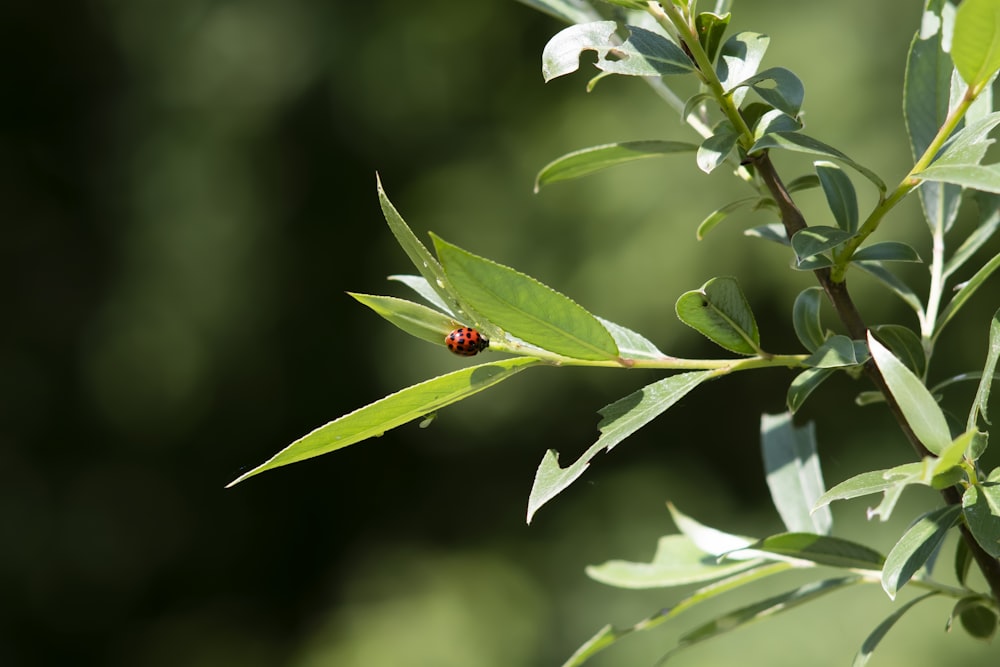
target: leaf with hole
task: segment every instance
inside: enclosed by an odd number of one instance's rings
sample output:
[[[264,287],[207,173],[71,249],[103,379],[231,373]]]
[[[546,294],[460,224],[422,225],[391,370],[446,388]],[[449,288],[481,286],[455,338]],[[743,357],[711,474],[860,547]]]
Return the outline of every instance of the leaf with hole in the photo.
[[[678,318],[683,322],[725,349],[741,354],[754,355],[760,352],[760,341],[758,328],[750,306],[736,280],[730,277],[722,277],[709,280],[699,289],[684,293],[678,300],[675,307]]]

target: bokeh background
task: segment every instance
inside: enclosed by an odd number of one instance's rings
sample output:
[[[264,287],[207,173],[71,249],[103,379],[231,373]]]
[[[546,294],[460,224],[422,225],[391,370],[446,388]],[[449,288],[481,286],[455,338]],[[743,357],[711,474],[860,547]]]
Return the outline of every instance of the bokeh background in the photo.
[[[628,624],[680,599],[680,591],[620,592],[587,579],[582,568],[614,558],[649,560],[658,536],[672,531],[664,501],[724,530],[761,535],[781,530],[763,481],[757,436],[760,412],[780,412],[790,374],[777,370],[708,385],[593,465],[583,479],[524,525],[525,504],[535,468],[548,447],[572,460],[596,438],[596,410],[659,376],[641,372],[535,369],[443,412],[428,429],[412,424],[337,453],[265,474],[227,491],[223,485],[313,428],[397,389],[468,363],[388,326],[347,296],[345,290],[407,295],[385,276],[412,270],[381,219],[375,192],[375,170],[410,225],[524,270],[680,356],[718,356],[718,352],[672,317],[676,296],[718,274],[738,275],[757,313],[768,350],[798,351],[789,323],[790,303],[812,276],[789,272],[784,251],[741,236],[743,228],[772,221],[764,213],[739,214],[698,243],[693,228],[711,209],[745,193],[723,170],[706,177],[686,157],[649,161],[532,194],[533,174],[551,158],[582,146],[627,139],[692,139],[673,114],[638,80],[608,79],[586,94],[587,73],[542,84],[538,56],[559,23],[513,1],[105,0],[35,3],[14,0],[1,8],[0,47],[5,94],[0,109],[0,201],[4,323],[0,337],[0,665],[387,667],[556,666],[603,623]],[[734,28],[768,32],[773,41],[765,64],[791,66],[805,82],[808,130],[894,181],[908,169],[900,102],[906,47],[919,21],[921,2],[738,2]],[[849,591],[678,655],[675,665],[843,665],[891,607],[880,590]],[[854,409],[859,384],[838,378],[802,414],[817,423],[827,481],[908,460],[909,452],[880,408]],[[996,664],[998,650],[943,630],[949,603],[931,601],[909,614],[883,642],[877,665]],[[981,367],[996,290],[984,289],[956,322],[935,360],[935,378]],[[934,495],[913,490],[889,524],[865,524],[863,500],[834,508],[839,532],[887,548]],[[674,627],[634,638],[595,660],[594,665],[652,665],[681,631],[749,599],[736,594]],[[870,323],[914,320],[893,298],[858,279],[857,298]],[[895,214],[892,229],[926,252],[927,238],[916,206]],[[975,389],[971,385],[945,397],[960,415]],[[801,204],[822,225],[822,201],[810,192]],[[791,178],[809,165],[783,155],[778,166]],[[801,583],[792,577],[752,590],[759,596]]]

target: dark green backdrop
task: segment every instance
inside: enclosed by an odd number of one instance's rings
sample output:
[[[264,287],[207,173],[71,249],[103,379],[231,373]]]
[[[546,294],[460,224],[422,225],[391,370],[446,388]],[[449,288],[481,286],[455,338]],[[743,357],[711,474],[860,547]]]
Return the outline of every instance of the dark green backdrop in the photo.
[[[523,517],[534,470],[547,447],[571,460],[596,437],[597,409],[658,376],[640,373],[537,369],[442,413],[427,430],[410,425],[341,452],[261,476],[229,491],[223,485],[304,433],[389,392],[467,363],[390,327],[346,296],[345,290],[406,295],[384,276],[411,270],[381,219],[375,194],[375,170],[410,225],[526,271],[680,356],[719,355],[673,319],[673,300],[718,273],[739,275],[755,307],[768,350],[797,351],[787,323],[791,299],[812,277],[788,272],[784,253],[742,238],[742,228],[771,221],[759,213],[735,218],[698,244],[693,229],[702,216],[742,192],[722,173],[704,176],[682,157],[625,168],[532,195],[533,173],[560,153],[609,140],[692,137],[639,81],[606,80],[587,96],[584,75],[542,84],[540,50],[559,24],[514,2],[354,2],[307,0],[92,0],[60,3],[7,2],[0,16],[3,94],[0,106],[0,264],[5,324],[0,335],[0,665],[494,666],[558,664],[603,622],[629,623],[677,599],[677,592],[625,593],[589,581],[582,567],[611,558],[649,559],[657,536],[672,530],[662,503],[668,499],[704,521],[738,532],[780,530],[763,483],[756,436],[760,411],[781,411],[789,375],[777,371],[713,383],[593,466],[584,479],[525,526]],[[907,151],[898,108],[906,49],[921,3],[737,2],[737,27],[772,35],[768,64],[790,66],[805,80],[809,131],[894,180],[906,172]],[[843,664],[889,606],[877,590],[754,629],[677,659],[690,666],[758,656],[760,665],[801,665],[802,650],[822,653],[808,664]],[[893,464],[908,451],[888,427],[878,408],[847,413],[857,387],[842,379],[803,416],[818,420],[828,480],[837,481],[869,464]],[[991,664],[987,649],[937,634],[948,610],[940,605],[887,641],[885,665],[955,649]],[[981,366],[994,294],[983,294],[958,323],[939,373]],[[594,664],[651,664],[677,634],[667,630]],[[861,305],[872,323],[907,318],[895,302],[859,283]],[[910,206],[894,222],[925,245],[918,210]],[[903,527],[860,526],[888,546]],[[860,504],[837,511],[845,526],[864,523]],[[822,215],[820,201],[805,197],[806,210]],[[787,159],[790,175],[808,165]]]

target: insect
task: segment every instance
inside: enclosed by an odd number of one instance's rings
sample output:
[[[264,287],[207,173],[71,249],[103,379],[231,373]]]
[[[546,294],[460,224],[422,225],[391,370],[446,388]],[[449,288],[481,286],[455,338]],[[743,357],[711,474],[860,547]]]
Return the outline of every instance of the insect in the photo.
[[[447,335],[445,339],[445,343],[449,350],[457,355],[466,356],[473,356],[485,349],[489,346],[489,340],[474,329],[469,327],[460,327]]]

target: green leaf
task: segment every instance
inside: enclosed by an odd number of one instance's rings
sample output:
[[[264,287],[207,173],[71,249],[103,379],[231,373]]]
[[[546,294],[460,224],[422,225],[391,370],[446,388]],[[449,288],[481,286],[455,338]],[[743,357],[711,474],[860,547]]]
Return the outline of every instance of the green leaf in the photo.
[[[759,332],[751,309],[743,293],[735,279],[730,277],[721,277],[709,280],[700,289],[687,292],[681,295],[676,304],[675,309],[679,319],[725,349],[741,354],[750,355],[758,354],[760,350]]]
[[[827,161],[816,161],[815,166],[818,177],[824,191],[828,205],[840,229],[853,234],[857,231],[859,218],[857,196],[853,184],[850,179],[838,165]]]
[[[543,349],[568,357],[586,360],[613,360],[618,358],[619,352],[612,336],[594,316],[573,301],[532,278],[513,269],[473,254],[432,235],[437,252],[452,287],[462,300],[473,305],[484,317],[502,327],[507,332]]]
[[[915,292],[894,274],[878,262],[861,262],[853,262],[853,265],[874,277],[887,287],[913,309],[922,320],[924,314],[923,305]]]
[[[570,24],[585,23],[593,19],[593,8],[581,0],[517,0],[520,2],[541,12]]]
[[[598,426],[601,436],[575,463],[560,469],[558,452],[551,449],[547,451],[537,470],[528,501],[527,520],[529,524],[538,509],[565,489],[583,474],[593,457],[602,449],[609,450],[666,410],[701,383],[713,376],[711,371],[695,371],[664,378],[601,409],[602,419]]]
[[[900,408],[907,422],[920,442],[932,453],[937,454],[952,441],[945,417],[940,407],[921,381],[869,332],[868,343],[871,354],[889,389]]]
[[[557,182],[578,178],[614,166],[641,159],[664,156],[676,153],[695,151],[697,146],[687,142],[648,140],[646,141],[630,141],[594,146],[569,153],[560,157],[543,167],[536,177],[534,189],[537,193],[542,186]]]
[[[667,506],[678,529],[686,537],[697,547],[706,553],[716,557],[744,549],[755,542],[755,538],[730,534],[704,525],[678,510],[672,503],[668,502]],[[741,561],[747,558],[740,558]]]
[[[918,335],[906,326],[890,324],[871,327],[873,331],[881,342],[885,344],[895,356],[899,359],[918,377],[923,377],[926,370],[927,363],[922,341]]]
[[[969,596],[958,601],[953,609],[951,617],[948,623],[948,630],[952,624],[953,619],[957,616],[966,632],[974,638],[990,642],[997,632],[998,618],[996,611],[991,607],[989,602],[985,600],[980,596]]]
[[[779,562],[758,566],[704,586],[668,609],[662,610],[630,627],[624,628],[614,628],[609,625],[605,626],[582,646],[561,667],[576,667],[583,664],[591,657],[631,633],[651,630],[704,602],[741,587],[778,573],[786,571],[792,567],[789,563]]]
[[[243,474],[229,484],[227,488],[265,471],[331,452],[372,437],[376,437],[391,429],[434,412],[490,387],[540,362],[536,359],[519,357],[464,368],[409,387],[332,421],[290,444],[261,465]]]
[[[774,67],[762,71],[739,82],[736,87],[752,87],[758,94],[763,99],[776,109],[793,118],[797,116],[800,112],[804,96],[804,88],[799,78],[790,70],[780,67]],[[761,85],[768,82],[769,86]]]
[[[450,289],[445,273],[439,263],[413,233],[384,192],[380,178],[377,175],[377,191],[383,214],[391,231],[418,271],[446,305],[448,310],[463,321],[472,323],[478,327],[483,325],[481,318],[458,303]],[[495,336],[495,332],[487,328],[486,333]]]
[[[591,50],[598,53],[597,68],[607,73],[638,76],[656,76],[687,73],[695,70],[692,61],[678,46],[662,35],[634,26],[624,26],[630,35],[623,41],[618,37],[618,24],[613,21],[601,21],[571,26],[553,36],[543,49],[542,62],[543,77],[546,82],[578,70],[581,52]]]
[[[959,585],[965,586],[967,577],[973,561],[973,557],[968,545],[964,539],[960,539],[956,544],[954,564],[956,577]]]
[[[760,200],[756,197],[748,197],[731,202],[714,211],[699,224],[696,233],[697,239],[702,240],[704,236],[733,212],[742,207],[753,203]]]
[[[994,141],[987,136],[1000,122],[1000,112],[994,112],[987,115],[958,131],[950,137],[942,152],[933,162],[931,166],[951,166],[978,165],[985,156],[989,147]]]
[[[918,482],[921,477],[924,466],[921,462],[913,462],[887,469],[866,472],[852,477],[836,485],[820,496],[814,504],[814,510],[824,506],[835,500],[844,500],[889,490],[895,487],[901,488],[905,485]],[[883,520],[887,519],[889,515],[882,515]]]
[[[907,602],[899,607],[876,627],[863,643],[853,662],[851,667],[862,667],[867,664],[871,656],[880,642],[888,632],[903,615],[919,602],[938,594],[937,592],[930,592]]]
[[[873,244],[860,249],[852,257],[852,261],[887,261],[922,262],[920,256],[912,246],[901,242],[888,241]]]
[[[988,482],[981,485],[969,487],[963,495],[963,510],[969,529],[981,547],[994,558],[1000,558],[1000,483],[994,482]]]
[[[964,0],[956,13],[952,54],[956,69],[969,86],[977,86],[989,80],[1000,66],[1000,6],[993,0]]]
[[[770,133],[796,131],[802,129],[802,124],[800,120],[791,117],[785,113],[775,109],[771,109],[762,115],[754,125],[754,141]],[[787,189],[789,193],[793,192],[790,185]]]
[[[881,193],[885,193],[887,188],[884,182],[872,171],[856,162],[840,151],[828,145],[813,138],[798,132],[782,132],[768,134],[757,141],[748,153],[752,153],[771,148],[777,148],[830,158],[845,164],[863,175],[877,187]]]
[[[865,362],[869,356],[862,341],[854,341],[843,335],[834,335],[827,340],[803,362],[805,365],[816,368],[835,368],[857,366]]]
[[[760,563],[756,560],[729,560],[720,562],[718,558],[699,549],[686,535],[668,535],[660,538],[653,560],[648,563],[614,560],[586,568],[587,575],[596,581],[619,588],[636,589],[671,587],[714,580],[741,572]]]
[[[1000,358],[1000,309],[994,313],[991,323],[987,357],[982,376],[967,424],[967,429],[974,429],[978,422],[980,415],[987,424],[991,424],[988,415],[988,405],[991,386],[994,380],[997,363]]]
[[[823,226],[810,226],[799,231],[791,238],[791,244],[800,263],[804,260],[836,247],[852,237],[852,233],[835,227]]]
[[[806,288],[797,296],[793,306],[793,324],[794,330],[799,340],[807,350],[814,352],[825,342],[827,333],[821,322],[821,306],[824,296],[822,288],[814,286]]]
[[[388,276],[389,280],[400,282],[410,288],[429,303],[442,312],[454,318],[456,317],[449,307],[439,295],[422,276],[406,275],[397,274]]]
[[[941,2],[927,3],[921,25],[911,44],[908,56],[904,85],[904,113],[913,159],[918,160],[928,148],[948,116],[952,90],[953,66],[950,56],[944,49],[944,44],[951,44],[951,21],[940,16],[943,10],[953,11],[953,5]],[[961,201],[961,188],[955,185],[926,181],[917,191],[925,217],[931,230],[948,231],[956,219]]]
[[[786,395],[786,404],[790,412],[796,413],[815,389],[836,371],[826,368],[809,368],[798,375],[792,380]]]
[[[696,15],[695,24],[700,44],[708,57],[709,61],[714,61],[724,34],[729,24],[731,16],[729,13],[720,15],[709,12],[703,12]]]
[[[906,532],[888,554],[882,573],[882,586],[891,599],[895,599],[896,594],[931,557],[940,546],[948,532],[959,519],[961,508],[954,506],[945,506],[931,511],[921,516]]]
[[[447,334],[458,325],[453,318],[428,307],[406,300],[392,297],[354,293],[347,293],[402,330],[414,336],[442,346]]]
[[[832,515],[827,507],[812,511],[815,501],[826,491],[816,449],[815,427],[811,422],[802,428],[794,426],[790,412],[776,415],[761,415],[761,444],[767,482],[773,502],[789,532],[829,534],[832,526]]]
[[[784,226],[780,223],[771,223],[762,225],[745,230],[744,234],[750,237],[754,237],[773,242],[786,246],[790,246],[790,242],[787,237]]]
[[[747,92],[747,87],[739,88],[741,83],[755,75],[769,44],[769,36],[751,32],[741,32],[729,38],[723,46],[716,64],[716,73],[724,89],[728,93],[732,91],[732,98],[737,107],[741,104]]]
[[[705,139],[698,148],[696,160],[698,167],[706,173],[710,173],[725,161],[734,149],[739,138],[739,134],[728,120],[722,120],[713,129],[713,134]]]
[[[991,193],[974,192],[973,196],[976,200],[979,211],[980,221],[976,230],[967,237],[946,263],[943,270],[943,278],[948,278],[981,248],[993,235],[1000,224],[1000,197]],[[927,186],[920,187],[921,192]]]
[[[977,190],[996,194],[1000,193],[1000,165],[940,165],[934,164],[915,175],[924,180],[946,182]]]
[[[874,571],[880,571],[886,558],[878,552],[866,546],[847,540],[830,536],[799,532],[790,532],[769,537],[748,546],[747,551],[758,551],[777,555],[795,560],[806,561],[820,565],[844,569]]]
[[[976,272],[973,277],[964,283],[942,312],[936,323],[932,339],[936,340],[944,328],[971,297],[1000,266],[1000,253],[997,253]]]
[[[862,578],[855,576],[844,577],[822,580],[806,584],[798,588],[741,608],[712,620],[683,635],[679,640],[678,646],[663,657],[661,664],[681,650],[706,640],[713,638],[749,624],[795,608],[830,593],[858,583]]]
[[[627,359],[661,360],[667,356],[662,352],[651,342],[640,334],[627,328],[605,319],[598,317],[598,321],[605,327],[612,336],[622,356]]]

